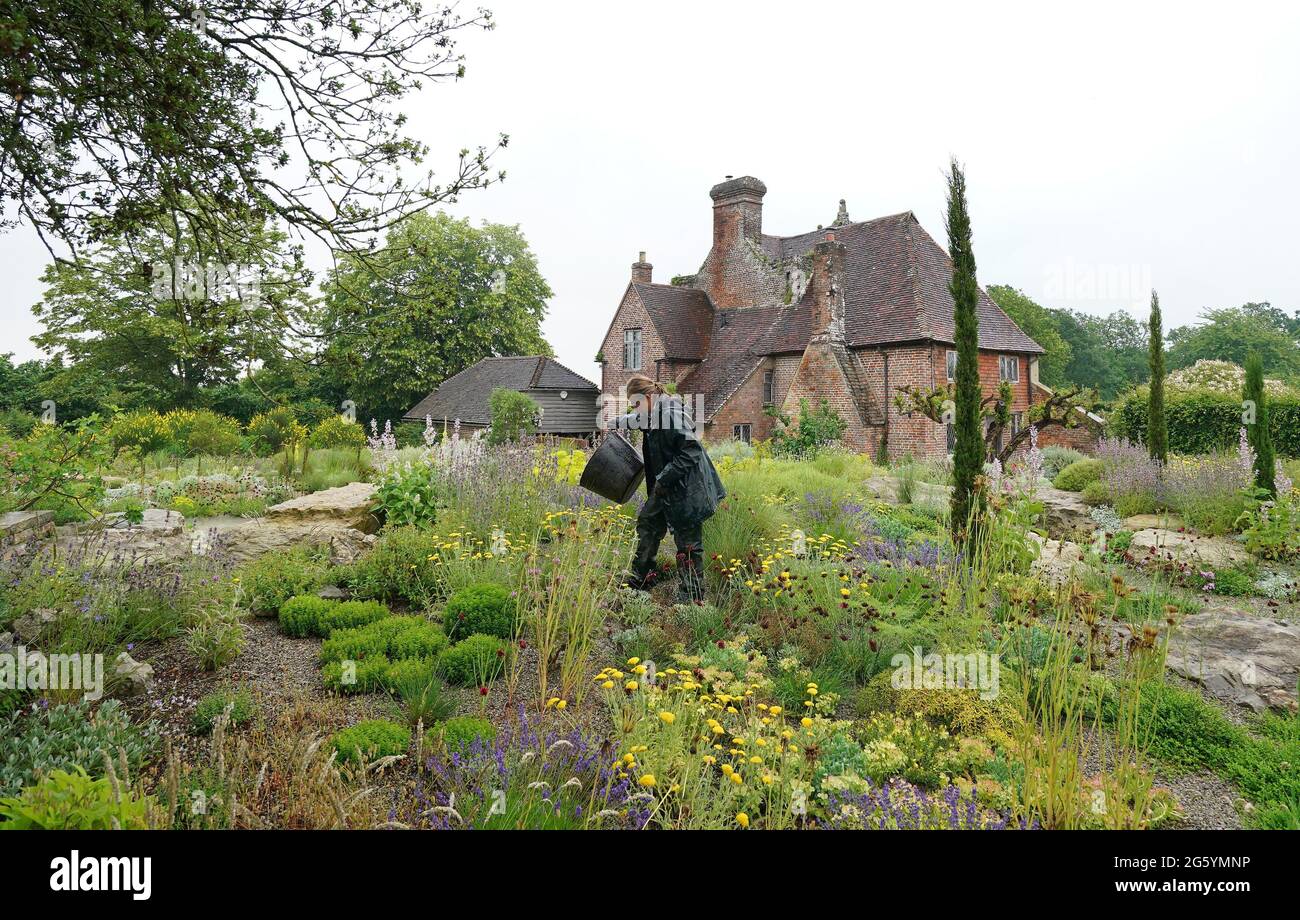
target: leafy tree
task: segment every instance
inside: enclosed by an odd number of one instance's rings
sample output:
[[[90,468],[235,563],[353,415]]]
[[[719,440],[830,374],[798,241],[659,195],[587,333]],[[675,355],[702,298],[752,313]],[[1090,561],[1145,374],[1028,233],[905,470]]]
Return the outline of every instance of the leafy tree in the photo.
[[[68,378],[102,375],[143,398],[129,400],[164,407],[197,405],[200,389],[234,381],[253,361],[275,365],[285,360],[286,348],[301,340],[310,313],[306,293],[310,279],[299,247],[286,247],[284,234],[255,221],[238,230],[244,242],[219,246],[220,259],[204,260],[201,228],[188,224],[154,227],[136,237],[112,237],[77,263],[54,262],[42,276],[47,288],[43,301],[32,309],[46,328],[31,340],[46,351],[66,356],[70,363]]]
[[[1252,354],[1247,359],[1245,369],[1246,373],[1243,395],[1247,417],[1247,438],[1254,452],[1255,483],[1257,487],[1272,495],[1276,496],[1275,473],[1275,450],[1269,426],[1269,413],[1264,382],[1263,362],[1258,355]]]
[[[222,225],[269,215],[344,247],[383,229],[397,218],[494,181],[489,170],[490,149],[462,150],[446,178],[411,181],[408,165],[420,163],[429,151],[404,133],[403,98],[423,83],[459,79],[465,70],[454,41],[464,28],[492,28],[491,14],[483,9],[464,19],[451,5],[403,0],[54,0],[0,0],[0,206],[35,229],[49,245],[58,239],[72,247],[122,236],[184,216],[218,236]],[[292,160],[297,176],[282,171]]]
[[[949,288],[954,301],[954,322],[957,357],[955,376],[955,437],[951,525],[955,539],[973,537],[983,511],[975,482],[984,469],[985,447],[981,430],[981,407],[982,397],[978,361],[978,305],[979,293],[966,197],[966,179],[955,157],[951,162],[948,184],[946,224],[953,273]]]
[[[414,215],[389,233],[385,250],[365,259],[345,255],[326,285],[322,317],[325,369],[341,397],[356,401],[361,417],[398,418],[445,379],[488,356],[552,353],[539,328],[552,292],[539,270],[536,259],[517,227],[486,223],[480,229],[440,212]]]
[[[1148,402],[1148,432],[1147,436],[1149,455],[1155,460],[1166,463],[1168,451],[1168,434],[1164,408],[1165,359],[1162,320],[1157,293],[1153,290],[1151,298],[1151,310],[1149,322],[1149,362],[1150,380]]]
[[[498,444],[515,441],[532,432],[537,422],[539,407],[537,403],[525,393],[506,388],[495,388],[491,393],[489,399],[491,426],[488,436],[489,443]]]
[[[1072,347],[1060,333],[1060,320],[1055,311],[1042,307],[1018,289],[1004,285],[992,285],[986,289],[990,297],[1022,330],[1044,348],[1045,352],[1039,359],[1039,379],[1045,386],[1056,387],[1068,382],[1066,371],[1070,364],[1072,356]]]
[[[1258,356],[1267,376],[1294,379],[1300,377],[1300,328],[1294,327],[1282,312],[1266,304],[1247,304],[1240,308],[1211,310],[1204,313],[1200,324],[1176,328],[1170,332],[1170,365],[1175,368],[1187,367],[1202,359],[1226,360],[1243,367],[1251,354]]]

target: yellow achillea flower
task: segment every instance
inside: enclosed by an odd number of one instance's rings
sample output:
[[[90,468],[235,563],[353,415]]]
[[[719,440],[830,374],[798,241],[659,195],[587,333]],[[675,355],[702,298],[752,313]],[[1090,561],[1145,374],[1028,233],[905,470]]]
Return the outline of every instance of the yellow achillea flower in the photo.
[[[750,823],[748,815],[744,812],[739,812],[736,816],[737,823],[743,828],[748,829]]]
[[[654,788],[657,783],[653,774],[644,774],[639,780],[639,785],[645,788]]]
[[[813,720],[806,716],[801,719],[801,726],[807,728],[813,726]]]
[[[658,714],[661,721],[668,725],[672,725],[675,720],[675,714],[669,711],[663,711]]]

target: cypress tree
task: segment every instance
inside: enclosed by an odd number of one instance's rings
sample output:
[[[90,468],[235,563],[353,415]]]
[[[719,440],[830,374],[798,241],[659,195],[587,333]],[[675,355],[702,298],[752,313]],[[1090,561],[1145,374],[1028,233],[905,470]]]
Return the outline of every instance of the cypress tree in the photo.
[[[1149,453],[1152,458],[1163,463],[1167,461],[1168,445],[1167,421],[1165,416],[1164,391],[1165,365],[1162,320],[1157,293],[1153,289],[1151,299],[1151,308],[1149,324],[1150,343],[1149,348],[1149,365],[1151,376],[1148,400],[1148,428],[1147,437]]]
[[[955,540],[974,538],[982,511],[980,497],[976,490],[976,480],[982,473],[985,460],[985,446],[981,428],[981,390],[978,361],[978,289],[964,174],[954,157],[948,178],[947,214],[945,220],[953,272],[949,287],[954,303],[954,333],[957,355],[955,378],[955,434],[953,484],[950,524]]]
[[[1269,426],[1267,399],[1265,391],[1262,360],[1257,353],[1252,353],[1247,357],[1243,397],[1247,421],[1247,437],[1255,456],[1255,483],[1257,487],[1268,492],[1271,496],[1276,496],[1275,473],[1275,454]],[[1253,423],[1248,422],[1253,410]]]

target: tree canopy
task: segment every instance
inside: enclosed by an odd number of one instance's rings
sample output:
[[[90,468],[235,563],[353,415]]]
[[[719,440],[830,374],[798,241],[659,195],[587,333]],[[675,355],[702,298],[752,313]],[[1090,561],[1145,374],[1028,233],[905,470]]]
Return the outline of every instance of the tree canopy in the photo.
[[[227,225],[267,216],[348,249],[409,214],[495,180],[488,159],[507,139],[459,152],[452,167],[436,180],[432,171],[412,181],[409,167],[426,159],[427,147],[404,134],[406,117],[397,104],[422,83],[459,79],[465,70],[454,40],[465,28],[492,28],[491,13],[480,9],[463,18],[453,5],[400,0],[0,0],[0,223],[28,223],[53,251],[56,241],[73,248],[126,235],[184,213],[205,232],[197,240],[218,239]]]
[[[1199,324],[1175,328],[1170,331],[1169,361],[1172,368],[1187,367],[1202,359],[1225,360],[1244,367],[1252,354],[1258,356],[1265,375],[1291,380],[1300,378],[1300,319],[1291,319],[1267,303],[1250,303],[1238,308],[1206,310]]]
[[[327,281],[321,319],[324,367],[340,388],[338,396],[353,400],[366,417],[397,419],[446,378],[488,356],[553,353],[539,331],[551,291],[518,227],[487,223],[478,228],[440,212],[414,214],[389,232],[384,249],[368,257],[345,256]]]

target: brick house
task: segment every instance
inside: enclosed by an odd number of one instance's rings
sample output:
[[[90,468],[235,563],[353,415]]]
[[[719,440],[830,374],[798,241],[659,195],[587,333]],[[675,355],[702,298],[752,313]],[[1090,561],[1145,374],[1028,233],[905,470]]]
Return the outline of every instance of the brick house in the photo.
[[[846,441],[852,448],[877,454],[883,447],[890,458],[944,456],[949,450],[951,431],[915,413],[900,412],[893,403],[898,386],[934,387],[950,380],[955,363],[950,259],[910,212],[863,221],[851,221],[843,201],[831,226],[792,236],[770,236],[762,231],[763,182],[744,176],[714,185],[712,246],[697,274],[655,284],[643,252],[601,344],[603,422],[619,409],[627,377],[636,372],[673,384],[699,407],[705,438],[757,440],[770,437],[775,423],[765,410],[770,406],[796,417],[802,398],[814,406],[825,398],[847,422]],[[1014,423],[1022,424],[1028,407],[1049,392],[1037,382],[1037,358],[1044,351],[981,290],[979,306],[980,371],[986,393],[995,392],[1003,378],[1012,383]]]

